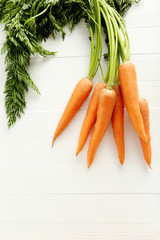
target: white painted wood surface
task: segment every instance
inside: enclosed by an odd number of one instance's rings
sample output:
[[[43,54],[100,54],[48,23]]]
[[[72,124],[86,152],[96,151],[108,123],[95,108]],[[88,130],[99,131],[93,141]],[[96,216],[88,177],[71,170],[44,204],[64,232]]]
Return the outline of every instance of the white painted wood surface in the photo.
[[[90,96],[72,122],[55,143],[54,149],[50,148],[54,130],[61,114],[76,82],[87,73],[89,63],[90,45],[88,38],[88,31],[82,21],[71,35],[67,29],[66,41],[62,41],[59,35],[54,42],[51,38],[43,45],[58,52],[56,56],[47,58],[38,57],[32,58],[31,65],[29,69],[31,75],[41,91],[41,96],[37,96],[32,90],[26,95],[28,104],[24,116],[9,130],[7,129],[3,93],[6,75],[5,71],[4,56],[0,57],[0,239],[7,240],[13,239],[18,240],[73,240],[101,239],[114,240],[160,240],[160,150],[159,146],[160,136],[160,25],[160,0],[142,0],[138,5],[134,5],[125,16],[127,26],[130,38],[132,55],[131,59],[136,65],[140,95],[148,99],[151,113],[151,126],[153,157],[152,162],[153,170],[148,169],[144,160],[138,137],[133,128],[126,112],[125,113],[125,127],[126,159],[123,167],[118,163],[117,153],[112,131],[110,126],[98,151],[94,163],[88,171],[87,167],[86,156],[89,140],[82,153],[76,159],[75,154],[79,133],[86,111]],[[0,28],[0,46],[5,38],[2,25]],[[101,80],[100,71],[93,82]],[[103,68],[106,69],[105,64],[103,60]]]

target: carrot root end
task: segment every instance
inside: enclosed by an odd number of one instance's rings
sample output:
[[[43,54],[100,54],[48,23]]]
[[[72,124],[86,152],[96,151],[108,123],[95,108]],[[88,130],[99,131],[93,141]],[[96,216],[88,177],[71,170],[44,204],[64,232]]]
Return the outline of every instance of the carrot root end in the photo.
[[[152,171],[153,169],[153,167],[152,169],[151,164],[148,164],[148,166],[149,166]]]
[[[123,167],[124,161],[122,162],[121,160],[120,162]]]
[[[54,141],[55,141],[55,137],[54,136],[52,143],[52,147],[53,149]]]
[[[92,163],[90,162],[88,162],[88,167],[89,169]]]

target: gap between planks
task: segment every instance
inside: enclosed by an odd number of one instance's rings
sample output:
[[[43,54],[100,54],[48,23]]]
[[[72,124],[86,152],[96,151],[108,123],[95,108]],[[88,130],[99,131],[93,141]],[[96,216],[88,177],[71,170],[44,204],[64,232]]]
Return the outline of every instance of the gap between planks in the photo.
[[[56,55],[52,56],[48,56],[46,57],[47,59],[52,58],[62,59],[66,59],[71,58],[69,59],[76,58],[90,58],[90,55],[80,55],[76,56],[75,54],[75,56],[73,55],[67,56]],[[132,54],[131,52],[131,56],[137,56],[150,55],[154,55],[152,56],[156,55],[160,55],[160,52],[156,52],[158,53],[134,53]],[[45,59],[44,58],[43,56],[31,56],[31,60],[41,59]]]
[[[98,195],[160,195],[160,193],[153,193],[145,192],[146,193],[139,192],[141,193],[133,192],[128,193],[126,192],[118,192],[120,193],[116,192],[110,193],[111,192],[106,193],[102,192],[102,193],[93,192],[89,193],[90,192],[86,193],[80,192],[74,193],[76,192],[60,193],[56,192],[58,193],[31,193],[27,192],[29,193],[0,193],[0,196],[5,196],[3,197],[8,196],[53,196],[57,195],[61,196],[63,195],[67,196],[68,194],[68,196],[72,195],[77,196],[82,195],[86,196],[87,195],[95,195],[93,196]]]

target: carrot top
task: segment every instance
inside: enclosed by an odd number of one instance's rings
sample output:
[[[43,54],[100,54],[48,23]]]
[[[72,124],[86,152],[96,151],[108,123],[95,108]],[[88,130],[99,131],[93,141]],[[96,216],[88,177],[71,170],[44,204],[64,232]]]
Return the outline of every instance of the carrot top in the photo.
[[[89,71],[87,77],[92,80],[96,74],[97,70],[98,70],[102,53],[102,49],[101,32],[101,16],[99,2],[98,0],[93,0],[93,7],[90,2],[89,0],[89,3],[92,14],[92,17],[91,15],[87,16],[91,19],[92,23],[89,27],[90,32],[91,46],[90,63],[89,67]],[[95,39],[94,36],[94,32],[95,34]]]
[[[131,60],[130,59],[130,47],[128,35],[125,25],[124,21],[120,15],[110,6],[103,0],[100,0],[100,8],[103,19],[105,23],[105,31],[107,34],[109,42],[108,47],[109,45],[109,61],[107,70],[106,74],[103,78],[103,81],[106,82],[109,89],[113,89],[112,88],[113,83],[119,84],[118,77],[118,69],[120,62],[120,56],[123,62]]]

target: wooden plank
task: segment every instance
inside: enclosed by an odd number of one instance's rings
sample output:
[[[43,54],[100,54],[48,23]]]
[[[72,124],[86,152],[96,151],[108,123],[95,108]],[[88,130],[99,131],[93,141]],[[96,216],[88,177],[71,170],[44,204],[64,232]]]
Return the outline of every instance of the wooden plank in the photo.
[[[53,50],[57,51],[56,57],[81,56],[89,56],[90,54],[90,42],[88,41],[89,33],[85,32],[87,31],[85,26],[83,22],[80,22],[77,28],[72,32],[72,36],[68,33],[64,42],[58,38],[54,41],[54,50],[53,48],[53,40],[50,39],[45,43],[42,45],[50,50]],[[157,27],[137,28],[128,28],[128,32],[130,40],[131,49],[131,53],[134,54],[145,54],[160,53],[160,46],[159,42],[160,34],[160,28],[158,25]],[[103,42],[103,47],[105,51],[106,47],[104,41]],[[74,44],[78,42],[81,44]],[[82,31],[85,34],[81,34]]]
[[[156,53],[160,53],[160,46],[159,42],[160,36],[160,27],[154,27],[156,28],[150,27],[146,27],[148,28],[130,28],[128,29],[129,39],[130,37],[131,53],[134,54],[147,54]]]
[[[119,164],[117,159],[111,159],[110,155],[104,159],[104,154],[102,161],[98,154],[99,157],[90,170],[87,169],[85,158],[78,160],[82,162],[69,165],[61,164],[62,160],[67,154],[65,153],[60,155],[59,159],[53,155],[53,158],[47,161],[48,165],[31,165],[16,166],[2,167],[1,165],[0,175],[0,190],[1,194],[33,194],[68,193],[160,193],[159,178],[160,180],[160,173],[159,169],[149,171],[145,165],[141,162],[138,164],[137,160],[143,160],[141,159],[136,159],[135,156],[126,163],[126,166],[122,168]],[[50,160],[60,162],[60,165],[49,165]],[[105,160],[109,164],[102,164]],[[72,160],[76,162],[76,159]],[[108,161],[112,160],[112,162]]]
[[[85,56],[89,56],[90,54],[90,41],[88,40],[89,36],[89,33],[83,21],[81,21],[72,33],[72,35],[67,29],[67,33],[65,41],[62,40],[60,36],[56,36],[58,37],[53,41],[52,37],[48,39],[47,42],[43,42],[42,45],[49,50],[57,52],[56,57],[67,57],[80,56],[78,57]],[[129,37],[130,39],[131,49],[131,53],[134,54],[145,54],[160,53],[160,46],[159,42],[160,34],[160,27],[150,27],[144,28],[146,27],[142,28],[128,28]],[[106,46],[103,40],[103,48],[105,52]],[[1,45],[4,41],[4,34],[3,36],[0,43]],[[78,43],[80,44],[75,44]]]
[[[32,78],[41,91],[41,95],[39,96],[31,89],[26,96],[27,104],[27,111],[45,111],[62,110],[70,96],[71,93],[79,79],[80,79],[87,74],[89,59],[88,57],[84,57],[78,58],[53,58],[42,60],[44,59],[32,59],[31,63],[31,67],[29,69]],[[160,54],[156,54],[149,57],[146,55],[132,55],[131,61],[135,64],[137,71],[137,75],[140,94],[142,97],[146,97],[150,103],[150,107],[160,107],[160,94],[159,96],[160,88],[159,84],[160,74]],[[1,85],[1,89],[4,89],[6,75],[3,68],[0,72],[2,78]],[[102,81],[102,76],[99,70],[93,82],[95,85],[98,81]],[[1,90],[0,96],[1,100],[0,105],[0,109],[4,111],[4,96]],[[106,61],[103,61],[103,69],[105,73],[107,66]],[[89,99],[88,99],[84,105],[84,109],[86,109]],[[61,66],[63,66],[63,71],[61,70]],[[73,68],[76,71],[72,71]]]
[[[0,127],[3,138],[0,139],[1,145],[3,144],[2,152],[5,146],[10,148],[10,151],[18,149],[19,148],[20,152],[22,147],[23,151],[26,147],[25,145],[30,146],[31,140],[33,141],[36,147],[45,145],[44,147],[53,153],[53,149],[50,149],[50,145],[54,131],[58,122],[63,111],[55,111],[49,112],[40,111],[34,112],[30,112],[26,113],[25,117],[21,120],[12,128],[8,131],[5,127],[6,122],[4,120]],[[66,141],[66,139],[71,139],[71,145],[74,138],[78,141],[79,133],[82,123],[86,113],[86,109],[84,109],[79,112],[57,140],[57,144],[55,141],[55,145],[54,152],[58,146],[62,141],[63,145]],[[153,108],[150,112],[151,118],[151,132],[152,136],[154,136],[152,140],[153,148],[158,149],[158,143],[160,127],[159,119],[160,117],[160,110],[157,108]],[[125,112],[125,138],[131,141],[135,141],[135,146],[139,144],[139,140],[126,111]],[[113,146],[114,139],[113,141],[112,136],[112,129],[109,125],[105,138],[104,142],[108,142],[110,140]],[[67,152],[71,150],[65,145],[63,147]],[[32,153],[33,147],[29,148],[28,147],[28,151]],[[74,149],[75,145],[70,149]],[[1,163],[5,165],[5,161]],[[72,135],[68,134],[72,132]],[[92,132],[89,136],[91,137]],[[7,157],[4,158],[7,159]]]
[[[39,111],[43,112],[50,111],[63,111],[67,103],[76,84],[76,82],[72,83],[66,83],[62,84],[62,79],[61,83],[51,82],[48,84],[43,82],[42,83],[43,79],[40,84],[39,83],[42,94],[38,97],[32,90],[28,93],[26,98],[27,102],[27,107],[26,112],[35,112]],[[141,97],[145,97],[148,101],[150,106],[150,108],[159,108],[160,106],[160,86],[158,82],[151,81],[145,82],[146,81],[142,82],[139,82],[138,84],[140,95]],[[92,94],[92,92],[80,109],[86,111]],[[4,108],[4,104],[2,105],[1,103],[1,108]],[[94,80],[94,84],[95,86],[95,82]],[[2,104],[4,101],[3,99]]]
[[[0,152],[0,239],[7,240],[13,239],[20,240],[49,240],[54,239],[59,240],[100,239],[115,240],[160,240],[160,188],[159,184],[160,176],[159,147],[160,125],[160,98],[159,94],[160,64],[160,15],[159,0],[141,0],[140,4],[135,4],[125,16],[127,28],[129,33],[131,45],[131,60],[136,65],[140,95],[148,99],[151,110],[151,124],[153,159],[153,171],[147,168],[142,153],[138,137],[133,128],[126,112],[125,119],[126,162],[122,168],[118,161],[116,148],[111,127],[111,124],[98,151],[92,167],[88,171],[86,163],[86,156],[90,135],[86,145],[80,156],[76,159],[75,154],[80,128],[89,102],[89,98],[63,134],[55,143],[54,149],[50,149],[53,132],[66,103],[74,86],[79,79],[87,74],[89,62],[90,47],[89,32],[82,21],[71,35],[66,27],[67,36],[64,43],[59,34],[54,42],[51,38],[43,45],[48,49],[58,51],[57,56],[45,58],[39,57],[32,58],[31,65],[29,72],[41,91],[42,95],[38,97],[32,90],[26,96],[28,104],[25,115],[9,132],[6,126],[6,118],[4,106],[4,96],[3,91],[6,77],[4,59],[2,55],[0,59],[0,74],[1,78],[0,85]],[[4,25],[0,25],[0,46],[5,41],[5,35],[2,31]],[[99,71],[94,82],[101,80],[101,75]],[[102,61],[103,70],[106,70],[106,62]],[[103,52],[107,51],[103,41]]]
[[[88,57],[78,58],[46,59],[43,62],[43,59],[33,59],[31,62],[31,66],[29,70],[32,78],[39,88],[42,93],[39,97],[34,91],[30,90],[26,97],[28,105],[27,106],[27,111],[47,111],[63,109],[76,83],[79,79],[87,74],[88,65],[89,59]],[[151,107],[156,107],[160,106],[160,100],[159,89],[160,87],[158,82],[160,78],[160,70],[159,66],[160,62],[160,55],[150,55],[150,57],[145,56],[141,55],[134,55],[131,59],[132,62],[134,62],[137,70],[138,83],[141,96],[146,97],[149,102]],[[2,78],[0,85],[1,89],[4,89],[4,86],[6,78],[6,74],[3,67],[0,71]],[[4,112],[4,95],[2,90],[0,93],[0,110]],[[100,70],[94,80],[94,84],[95,83],[102,80]],[[104,73],[106,70],[106,64],[103,60],[103,65]],[[83,106],[87,107],[88,102]],[[61,66],[63,66],[63,71],[61,71]],[[72,68],[76,69],[76,71],[72,71]],[[41,68],[39,67],[41,64]],[[82,66],[81,68],[78,66]]]
[[[116,195],[108,194],[77,194],[79,195],[72,194],[68,195],[62,194],[58,195],[12,195],[0,196],[0,223],[16,224],[21,223],[21,224],[28,223],[41,223],[45,224],[52,223],[99,223],[139,224],[151,224],[160,224],[160,218],[159,220],[160,210],[160,195],[142,194],[135,194],[137,195],[129,194]]]
[[[135,240],[160,240],[160,224],[130,224],[98,223],[50,223],[48,224],[1,224],[0,229],[0,235],[1,239],[5,240],[9,240],[13,238],[13,235],[16,240],[46,240],[54,239],[59,240],[101,240],[126,240],[130,239]]]
[[[44,58],[46,59],[38,58],[33,58],[31,61],[31,65],[29,69],[32,78],[33,78],[37,85],[43,83],[44,87],[49,84],[62,85],[70,84],[75,83],[81,78],[87,75],[88,71],[89,63],[89,56],[83,57],[83,56],[79,58],[78,57],[58,58]],[[131,61],[135,64],[138,78],[138,82],[151,81],[159,81],[160,77],[160,71],[159,67],[160,63],[160,54],[150,54],[149,56],[141,54],[143,55],[131,55]],[[102,67],[105,74],[107,67],[107,63],[102,57]],[[98,73],[94,80],[94,82],[102,80],[102,76],[99,70]],[[3,75],[5,74],[4,70],[5,69],[1,70]],[[61,70],[63,65],[63,71]],[[47,82],[45,81],[47,76]],[[72,70],[75,69],[75,71]]]
[[[156,6],[159,6],[159,0],[142,0],[137,4],[133,4],[130,10],[125,14],[124,18],[126,21],[127,28],[132,28],[139,27],[137,28],[146,27],[151,27],[160,26],[160,8]]]
[[[2,126],[1,131],[3,138],[0,139],[1,153],[3,159],[0,164],[0,190],[1,194],[18,193],[84,193],[126,193],[160,193],[159,181],[160,177],[159,165],[160,167],[159,158],[160,110],[155,109],[151,111],[151,124],[152,144],[153,157],[152,158],[152,172],[148,167],[144,160],[138,136],[135,132],[127,115],[125,115],[125,130],[126,158],[124,166],[121,167],[117,156],[117,152],[113,136],[112,130],[110,126],[97,152],[94,163],[88,171],[86,161],[87,149],[91,134],[82,153],[76,159],[75,154],[79,133],[82,122],[82,117],[83,111],[80,112],[64,132],[57,140],[53,149],[51,147],[51,143],[53,132],[61,112],[45,113],[33,113],[28,115],[13,128],[9,131]]]

